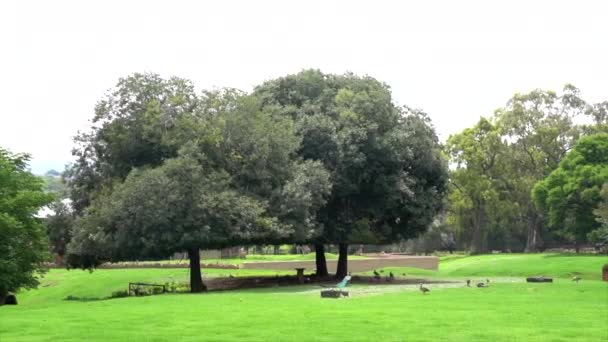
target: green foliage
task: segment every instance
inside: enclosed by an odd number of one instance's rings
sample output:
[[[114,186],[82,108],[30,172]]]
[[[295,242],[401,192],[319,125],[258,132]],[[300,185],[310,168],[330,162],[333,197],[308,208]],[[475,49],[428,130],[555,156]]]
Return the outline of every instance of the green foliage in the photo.
[[[43,220],[51,247],[51,251],[63,257],[67,251],[67,244],[71,241],[72,232],[71,232],[74,219],[74,214],[68,205],[60,200],[56,200],[48,206],[54,212]]]
[[[450,136],[446,144],[446,150],[455,166],[451,173],[451,191],[449,195],[450,211],[449,222],[459,228],[461,237],[471,242],[469,247],[473,253],[481,253],[488,250],[487,244],[488,234],[491,227],[496,225],[501,213],[497,210],[502,204],[500,196],[500,173],[504,170],[501,157],[505,147],[501,140],[497,127],[487,120],[482,118],[473,128],[465,129],[462,133]]]
[[[415,236],[424,231],[440,208],[447,181],[446,167],[440,155],[437,139],[427,116],[423,113],[405,108],[398,108],[393,104],[388,86],[370,77],[359,77],[351,74],[339,75],[328,75],[316,70],[305,70],[295,75],[291,75],[267,82],[256,88],[254,95],[260,99],[266,109],[294,119],[296,132],[302,140],[298,152],[300,157],[321,162],[331,173],[332,191],[327,203],[319,209],[318,219],[323,227],[323,234],[317,238],[324,241],[353,243],[358,242],[374,243],[399,240]]]
[[[178,117],[190,113],[196,104],[197,98],[192,85],[189,81],[174,77],[167,80],[156,74],[147,73],[143,74],[136,73],[128,77],[120,79],[114,90],[107,94],[105,98],[97,103],[91,131],[81,133],[75,138],[76,148],[72,151],[77,161],[67,169],[65,175],[75,211],[80,214],[103,188],[116,180],[124,180],[133,167],[158,166],[166,159],[177,156],[177,148],[166,141],[168,134],[174,126]]]
[[[566,84],[561,95],[551,91],[535,90],[526,94],[515,94],[504,107],[497,110],[491,119],[481,119],[475,126],[449,138],[445,148],[454,166],[451,177],[452,185],[449,197],[449,221],[460,233],[460,237],[473,252],[483,252],[491,249],[514,250],[538,251],[544,249],[543,233],[546,222],[542,214],[535,206],[531,196],[532,187],[556,168],[559,162],[572,147],[582,132],[590,128],[573,123],[576,117],[587,115],[602,121],[603,104],[591,105],[580,99],[578,88]]]
[[[596,216],[596,220],[600,223],[605,227],[608,227],[608,182],[602,186],[600,194],[601,198],[601,201],[598,206],[594,211],[594,215]]]
[[[63,198],[67,197],[67,189],[66,185],[58,172],[54,170],[50,170],[44,174],[42,177],[44,181],[44,190],[51,193],[55,194],[58,198]]]
[[[129,295],[128,291],[126,290],[120,290],[112,292],[112,293],[109,298],[121,298],[128,297]]]
[[[37,275],[43,272],[40,264],[47,259],[47,242],[43,227],[40,221],[35,215],[41,208],[52,201],[53,196],[43,191],[43,183],[40,178],[33,175],[27,171],[28,154],[13,154],[4,149],[0,148],[0,298],[10,292],[16,291],[21,288],[35,288],[38,284]]]
[[[74,236],[70,245],[69,264],[78,267],[92,267],[105,260],[145,259],[166,257],[177,251],[193,251],[202,248],[219,248],[245,244],[308,240],[318,226],[315,222],[316,209],[323,204],[331,185],[329,175],[320,163],[294,158],[300,141],[295,135],[292,120],[261,109],[258,100],[232,89],[204,92],[196,102],[189,92],[188,82],[176,79],[165,81],[153,75],[134,75],[119,82],[116,92],[98,106],[96,120],[104,123],[100,128],[95,128],[81,151],[92,151],[89,157],[96,163],[79,163],[72,170],[71,187],[82,205],[87,204],[75,221]],[[176,97],[190,104],[169,101],[168,109],[158,103],[163,98]],[[132,156],[129,151],[149,137],[148,143],[139,147],[143,149]],[[82,173],[90,166],[95,177],[91,178]]]
[[[535,185],[532,191],[532,195],[537,205],[548,213],[550,226],[571,236],[577,242],[584,242],[587,234],[601,224],[594,219],[593,211],[601,202],[600,191],[602,187],[608,180],[608,132],[582,137],[569,153],[563,158],[558,167],[546,178]]]

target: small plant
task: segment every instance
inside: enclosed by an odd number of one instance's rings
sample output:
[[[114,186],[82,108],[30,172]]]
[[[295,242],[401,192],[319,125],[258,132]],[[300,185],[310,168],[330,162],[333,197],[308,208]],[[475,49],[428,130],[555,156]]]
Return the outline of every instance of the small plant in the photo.
[[[126,290],[118,290],[120,291],[115,291],[107,298],[121,298],[128,297],[129,295],[128,291]]]
[[[80,297],[72,295],[68,295],[64,300],[69,301],[97,301],[105,299],[106,298],[90,297]]]

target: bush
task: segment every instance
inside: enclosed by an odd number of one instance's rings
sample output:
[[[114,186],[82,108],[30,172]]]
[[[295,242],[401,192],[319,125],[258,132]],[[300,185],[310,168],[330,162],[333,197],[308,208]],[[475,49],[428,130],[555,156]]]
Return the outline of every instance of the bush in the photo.
[[[600,228],[592,231],[587,235],[589,241],[594,244],[594,246],[598,252],[603,253],[608,253],[608,225],[605,225]]]
[[[126,290],[119,290],[121,291],[116,291],[112,292],[112,294],[107,298],[122,298],[127,297],[129,296],[129,292]]]
[[[105,298],[91,297],[80,297],[72,295],[68,295],[64,300],[69,301],[98,301],[103,299]]]

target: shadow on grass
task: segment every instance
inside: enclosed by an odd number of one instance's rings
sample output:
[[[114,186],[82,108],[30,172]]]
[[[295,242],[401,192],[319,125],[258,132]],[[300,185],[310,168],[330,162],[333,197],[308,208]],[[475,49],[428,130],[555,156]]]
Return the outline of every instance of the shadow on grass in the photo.
[[[594,253],[555,253],[551,254],[547,254],[542,256],[542,258],[546,258],[565,257],[607,257],[608,255],[604,254]]]

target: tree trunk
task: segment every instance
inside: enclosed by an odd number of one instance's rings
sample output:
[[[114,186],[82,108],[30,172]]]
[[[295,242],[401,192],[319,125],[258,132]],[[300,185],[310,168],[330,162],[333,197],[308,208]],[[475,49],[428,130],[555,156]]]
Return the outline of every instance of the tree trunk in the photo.
[[[327,264],[326,262],[324,245],[321,243],[317,243],[319,244],[315,244],[315,251],[316,269],[316,273],[317,277],[324,277],[328,276]]]
[[[471,254],[481,254],[487,252],[486,247],[485,234],[484,234],[486,227],[485,211],[482,205],[479,205],[477,211],[476,216],[473,222],[474,226],[471,249]]]
[[[337,265],[336,278],[340,279],[344,278],[347,275],[348,271],[348,263],[347,259],[348,251],[348,244],[344,243],[339,243],[339,256]]]
[[[190,267],[190,287],[192,293],[197,293],[201,292],[206,291],[206,286],[203,284],[202,279],[200,262],[200,258],[199,249],[197,248],[188,250],[189,261]]]
[[[536,213],[528,213],[527,222],[527,238],[525,250],[526,253],[533,253],[540,252],[542,249],[543,242],[542,244],[541,230],[540,219]]]
[[[579,240],[576,238],[575,237],[574,246],[576,254],[578,254],[580,251],[580,247]]]

